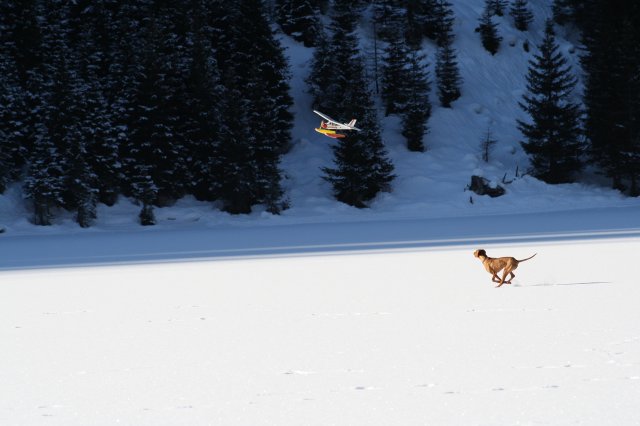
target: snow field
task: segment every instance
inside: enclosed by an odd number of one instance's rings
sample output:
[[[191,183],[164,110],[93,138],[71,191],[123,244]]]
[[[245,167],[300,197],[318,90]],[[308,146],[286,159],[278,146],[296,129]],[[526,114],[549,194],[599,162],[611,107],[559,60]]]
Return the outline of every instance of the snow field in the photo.
[[[410,249],[287,257],[25,271],[0,273],[0,424],[7,425],[319,425],[535,424],[631,425],[640,422],[637,405],[640,395],[640,294],[634,273],[640,238],[484,246],[490,256],[511,255],[521,259],[537,252],[537,257],[520,265],[513,284],[496,290],[478,260],[472,257],[473,245],[440,249]]]

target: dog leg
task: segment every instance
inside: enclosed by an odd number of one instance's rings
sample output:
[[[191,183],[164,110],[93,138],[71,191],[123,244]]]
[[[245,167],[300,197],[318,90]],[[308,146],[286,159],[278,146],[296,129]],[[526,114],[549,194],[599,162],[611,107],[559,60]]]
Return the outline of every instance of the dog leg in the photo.
[[[515,274],[512,272],[510,272],[510,276],[511,275],[508,281],[506,281],[507,284],[511,284],[513,278],[515,278]]]
[[[507,270],[505,270],[499,284],[495,287],[499,287],[503,285],[505,281],[506,277],[509,273]]]

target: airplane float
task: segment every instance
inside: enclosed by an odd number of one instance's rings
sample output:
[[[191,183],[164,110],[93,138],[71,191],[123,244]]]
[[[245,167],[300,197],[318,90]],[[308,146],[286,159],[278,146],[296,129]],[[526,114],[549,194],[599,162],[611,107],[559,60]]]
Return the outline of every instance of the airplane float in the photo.
[[[337,132],[337,130],[351,130],[360,131],[360,129],[355,127],[356,119],[352,119],[349,123],[341,123],[316,110],[312,111],[324,119],[321,122],[319,128],[315,128],[315,131],[333,139],[342,138],[346,135]]]

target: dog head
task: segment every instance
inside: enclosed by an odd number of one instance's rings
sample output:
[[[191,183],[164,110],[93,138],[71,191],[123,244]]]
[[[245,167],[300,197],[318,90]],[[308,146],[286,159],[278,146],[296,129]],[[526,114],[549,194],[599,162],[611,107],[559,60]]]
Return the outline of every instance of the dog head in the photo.
[[[473,254],[474,254],[475,257],[480,258],[482,255],[482,257],[486,257],[486,253],[484,249],[477,249],[479,250],[475,250]]]

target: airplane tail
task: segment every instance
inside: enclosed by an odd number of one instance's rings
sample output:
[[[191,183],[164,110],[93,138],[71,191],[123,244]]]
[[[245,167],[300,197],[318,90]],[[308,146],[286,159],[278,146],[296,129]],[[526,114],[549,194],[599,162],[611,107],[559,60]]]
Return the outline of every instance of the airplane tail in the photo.
[[[356,121],[356,119],[352,119],[348,124],[349,127],[355,127]]]

